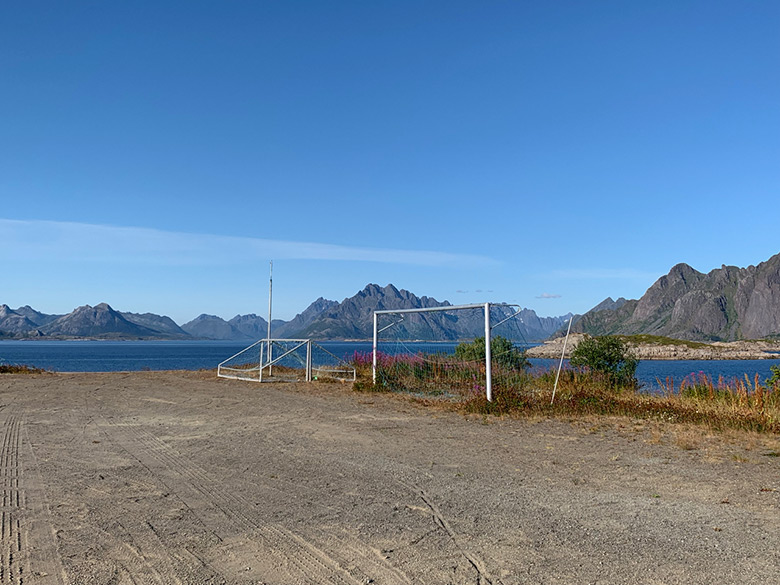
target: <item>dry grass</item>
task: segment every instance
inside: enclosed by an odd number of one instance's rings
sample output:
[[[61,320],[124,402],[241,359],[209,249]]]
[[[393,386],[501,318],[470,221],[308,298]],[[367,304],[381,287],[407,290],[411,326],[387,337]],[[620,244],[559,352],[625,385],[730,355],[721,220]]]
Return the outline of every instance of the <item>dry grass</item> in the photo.
[[[0,374],[40,374],[46,371],[42,369],[25,365],[16,365],[0,364]]]
[[[466,413],[542,417],[624,416],[633,419],[692,425],[722,431],[729,429],[773,435],[780,435],[780,389],[777,384],[769,386],[758,378],[715,381],[703,375],[687,379],[677,386],[670,380],[661,384],[662,392],[658,394],[643,393],[633,387],[621,388],[591,373],[570,370],[562,372],[554,400],[552,396],[555,372],[547,372],[534,376],[527,375],[508,378],[497,377],[493,390],[493,401],[487,401],[483,388],[478,385],[449,388],[444,392],[453,407]],[[365,391],[382,391],[403,390],[404,378],[395,379],[393,386],[370,384],[370,370],[359,369],[360,380],[354,388]],[[680,433],[673,441],[684,450],[700,449],[700,432]],[[418,401],[441,401],[442,390],[439,384],[436,391],[427,396],[418,394]]]

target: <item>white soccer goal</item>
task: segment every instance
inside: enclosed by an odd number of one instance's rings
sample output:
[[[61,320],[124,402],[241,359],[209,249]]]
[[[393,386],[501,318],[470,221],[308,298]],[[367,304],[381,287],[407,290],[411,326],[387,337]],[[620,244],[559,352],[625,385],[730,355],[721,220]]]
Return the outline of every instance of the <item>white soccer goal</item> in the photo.
[[[474,392],[483,388],[488,401],[493,401],[494,374],[498,373],[502,383],[511,383],[511,377],[521,375],[525,361],[522,347],[526,343],[518,324],[519,306],[505,303],[485,303],[465,305],[375,311],[373,317],[373,337],[372,366],[373,383],[413,390],[444,392],[455,390]],[[479,357],[472,355],[467,359],[458,357],[457,342],[473,342],[478,337],[484,337],[484,354]],[[511,343],[502,345],[501,355],[493,355],[492,341],[494,334],[499,334]]]
[[[354,381],[356,377],[356,368],[310,339],[262,339],[220,363],[217,369],[218,377],[258,382],[271,381],[302,381],[325,380]]]

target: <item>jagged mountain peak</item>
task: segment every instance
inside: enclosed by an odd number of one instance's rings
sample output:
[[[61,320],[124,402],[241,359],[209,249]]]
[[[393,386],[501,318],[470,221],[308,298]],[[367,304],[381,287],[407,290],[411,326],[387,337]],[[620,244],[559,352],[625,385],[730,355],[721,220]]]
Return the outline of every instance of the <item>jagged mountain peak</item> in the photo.
[[[653,284],[639,300],[628,301],[616,311],[589,311],[575,326],[576,331],[598,335],[609,334],[653,334],[700,341],[752,339],[780,335],[780,253],[754,267],[742,268],[724,265],[705,274],[685,264],[678,264]]]
[[[214,315],[209,314],[203,313],[194,318],[193,321],[200,321],[214,319],[221,319],[221,318],[215,315]]]
[[[623,306],[627,301],[625,298],[621,297],[616,300],[613,300],[612,297],[607,297],[606,299],[594,307],[589,311],[596,312],[604,310],[616,310]]]

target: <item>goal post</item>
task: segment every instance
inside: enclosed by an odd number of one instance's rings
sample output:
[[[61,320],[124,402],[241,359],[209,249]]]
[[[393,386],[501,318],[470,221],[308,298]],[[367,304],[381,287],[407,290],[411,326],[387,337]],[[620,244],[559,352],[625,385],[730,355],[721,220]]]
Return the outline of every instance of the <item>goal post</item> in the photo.
[[[258,341],[218,364],[217,377],[259,382],[329,380],[356,381],[356,368],[318,343],[310,339],[278,339],[272,338]]]
[[[441,312],[443,311],[482,310],[484,315],[485,361],[485,393],[488,401],[493,401],[493,378],[491,349],[492,327],[490,321],[490,311],[493,306],[502,308],[511,312],[499,324],[503,323],[519,315],[519,311],[511,311],[516,305],[501,303],[487,303],[460,305],[451,305],[435,307],[407,309],[383,310],[374,311],[373,316],[372,370],[372,380],[375,385],[377,381],[378,349],[379,333],[401,322],[400,321],[389,324],[381,329],[379,327],[379,316],[384,315],[399,315],[402,319],[404,314]]]

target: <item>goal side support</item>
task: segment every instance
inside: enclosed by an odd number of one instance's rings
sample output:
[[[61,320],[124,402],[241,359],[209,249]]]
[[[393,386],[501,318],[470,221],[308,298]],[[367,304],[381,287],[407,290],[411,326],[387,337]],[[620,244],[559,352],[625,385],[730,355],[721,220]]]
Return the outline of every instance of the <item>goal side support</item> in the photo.
[[[415,309],[383,310],[373,312],[373,340],[372,363],[372,380],[376,385],[377,369],[378,321],[378,315],[385,314],[401,314],[457,310],[466,309],[484,309],[485,350],[486,384],[486,397],[488,401],[492,402],[492,367],[491,344],[490,307],[494,304],[498,306],[512,306],[502,303],[491,303],[487,302],[482,304],[456,305]]]

